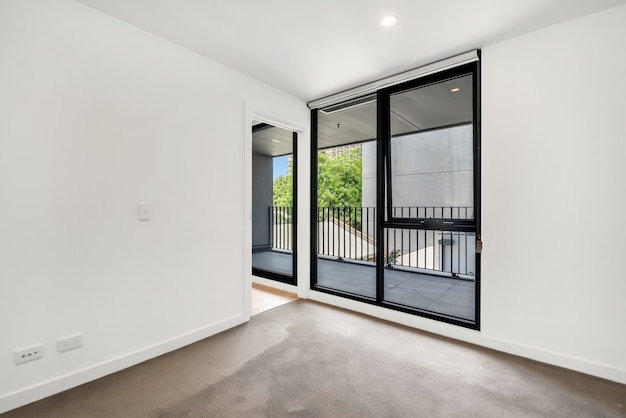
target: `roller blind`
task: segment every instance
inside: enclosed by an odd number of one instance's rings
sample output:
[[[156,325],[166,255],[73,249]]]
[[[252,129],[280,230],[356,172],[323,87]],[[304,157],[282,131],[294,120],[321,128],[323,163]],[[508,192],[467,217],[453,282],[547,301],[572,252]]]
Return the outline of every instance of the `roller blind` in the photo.
[[[395,75],[338,93],[315,100],[308,103],[308,107],[312,109],[325,107],[352,99],[368,94],[373,93],[381,89],[412,80],[455,67],[479,60],[479,50],[471,51],[429,64]]]

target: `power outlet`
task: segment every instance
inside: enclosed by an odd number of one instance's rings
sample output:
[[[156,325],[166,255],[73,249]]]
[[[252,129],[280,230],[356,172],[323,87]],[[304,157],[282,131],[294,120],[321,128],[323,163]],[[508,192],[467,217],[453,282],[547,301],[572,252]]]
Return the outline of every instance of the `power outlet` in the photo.
[[[83,334],[79,333],[71,336],[61,338],[57,340],[57,345],[59,352],[67,351],[79,347],[83,345]]]
[[[14,360],[15,364],[18,364],[37,359],[43,357],[43,345],[38,345],[23,349],[14,351]]]

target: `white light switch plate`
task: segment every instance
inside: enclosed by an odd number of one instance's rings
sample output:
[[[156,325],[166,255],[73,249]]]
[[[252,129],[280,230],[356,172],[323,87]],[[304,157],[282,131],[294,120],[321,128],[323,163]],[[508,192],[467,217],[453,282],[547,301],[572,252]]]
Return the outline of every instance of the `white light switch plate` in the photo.
[[[139,204],[138,215],[138,219],[141,221],[145,221],[150,220],[151,215],[150,204],[146,203],[141,203]]]

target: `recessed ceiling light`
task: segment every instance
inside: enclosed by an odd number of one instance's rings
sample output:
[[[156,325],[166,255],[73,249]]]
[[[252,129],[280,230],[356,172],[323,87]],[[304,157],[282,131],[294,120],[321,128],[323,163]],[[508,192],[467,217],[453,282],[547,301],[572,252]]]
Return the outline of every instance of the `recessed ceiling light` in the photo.
[[[381,25],[386,26],[390,26],[394,25],[397,21],[396,17],[390,15],[385,17],[384,17],[381,22]]]
[[[457,88],[452,88],[450,91],[453,93],[460,91],[460,88],[456,87]]]

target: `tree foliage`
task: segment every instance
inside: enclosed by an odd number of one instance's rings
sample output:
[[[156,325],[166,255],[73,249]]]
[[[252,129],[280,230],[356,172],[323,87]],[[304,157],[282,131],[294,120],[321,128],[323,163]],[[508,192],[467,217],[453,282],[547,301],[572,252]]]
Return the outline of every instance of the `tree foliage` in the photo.
[[[360,207],[362,200],[362,159],[360,157],[350,157],[345,154],[338,155],[333,157],[328,156],[325,151],[318,153],[318,207]]]
[[[360,154],[360,149],[353,150],[352,157],[345,154],[330,156],[324,151],[318,152],[318,208],[335,208],[335,216],[347,214],[346,222],[358,228],[360,224],[360,212],[348,210],[345,208],[360,208],[362,204],[362,160]],[[291,207],[293,203],[293,196],[292,189],[293,183],[292,170],[290,169],[287,175],[277,177],[273,183],[273,206]]]
[[[290,170],[288,174],[284,176],[280,176],[274,179],[273,186],[273,205],[280,207],[291,207],[293,203],[293,194],[292,192],[293,178]]]

